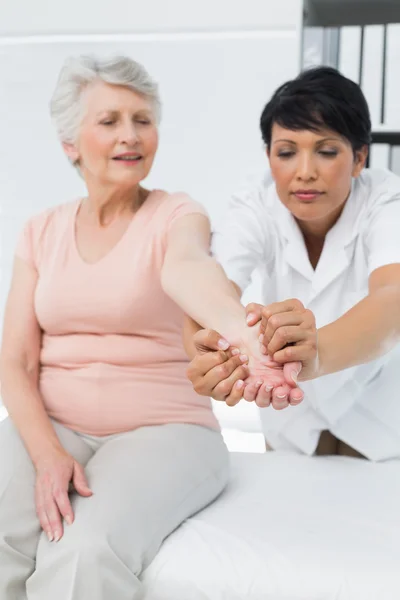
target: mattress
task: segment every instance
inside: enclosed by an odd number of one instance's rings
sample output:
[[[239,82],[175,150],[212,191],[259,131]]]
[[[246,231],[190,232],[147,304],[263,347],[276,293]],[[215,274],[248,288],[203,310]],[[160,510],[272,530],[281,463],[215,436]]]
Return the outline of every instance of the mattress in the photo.
[[[216,502],[187,521],[165,541],[158,555],[143,575],[143,599],[151,600],[400,600],[400,461],[377,464],[346,457],[324,457],[312,458],[287,453],[272,452],[263,454],[232,453],[232,474],[229,486]]]

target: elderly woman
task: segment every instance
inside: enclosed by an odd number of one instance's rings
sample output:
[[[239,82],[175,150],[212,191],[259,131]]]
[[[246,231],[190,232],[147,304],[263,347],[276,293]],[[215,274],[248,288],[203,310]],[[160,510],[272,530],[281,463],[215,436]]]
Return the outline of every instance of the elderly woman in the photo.
[[[65,152],[86,182],[87,197],[49,210],[28,220],[18,243],[11,288],[6,308],[1,363],[2,396],[10,417],[0,428],[0,600],[111,600],[132,600],[140,589],[139,576],[157,552],[164,538],[187,518],[215,499],[224,488],[228,475],[228,455],[208,398],[196,395],[186,377],[187,359],[182,345],[183,310],[205,327],[215,327],[247,353],[238,358],[246,363],[250,357],[250,377],[288,394],[293,404],[301,401],[302,393],[294,383],[286,385],[284,370],[269,367],[259,349],[257,327],[248,329],[238,295],[220,267],[209,255],[210,225],[202,207],[182,193],[168,194],[159,190],[148,191],[141,186],[152,165],[157,148],[160,105],[156,86],[142,67],[128,58],[102,60],[82,56],[64,65],[50,108]]]
[[[249,305],[248,318],[251,326],[261,318],[263,350],[277,366],[293,360],[303,363],[300,374],[293,369],[292,376],[304,382],[305,401],[298,408],[282,412],[262,411],[263,426],[268,448],[291,450],[304,453],[341,453],[376,460],[400,458],[400,405],[398,395],[398,370],[400,362],[400,178],[387,171],[364,169],[371,137],[371,125],[367,103],[359,86],[331,68],[320,67],[303,73],[278,89],[266,106],[261,117],[261,133],[266,146],[272,178],[268,175],[261,183],[234,196],[223,226],[215,235],[214,253],[241,294],[254,270],[260,269],[263,279],[263,305]],[[197,391],[233,405],[243,397],[262,406],[269,404],[269,391],[251,384],[236,390],[235,383],[247,376],[237,357],[216,353],[219,337],[216,332],[200,331],[196,336],[197,353],[190,367],[190,377]],[[282,392],[278,408],[288,407],[288,396]],[[221,364],[226,368],[223,376],[218,370]],[[187,327],[188,350],[191,332]]]

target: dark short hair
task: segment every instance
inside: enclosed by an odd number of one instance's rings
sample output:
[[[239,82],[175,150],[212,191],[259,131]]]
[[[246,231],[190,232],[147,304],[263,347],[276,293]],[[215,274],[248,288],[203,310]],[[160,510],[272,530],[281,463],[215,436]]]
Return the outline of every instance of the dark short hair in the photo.
[[[328,67],[316,67],[302,72],[294,79],[287,82],[278,88],[263,110],[260,121],[260,126],[263,139],[268,149],[271,143],[272,128],[274,123],[290,130],[301,130],[318,131],[324,128],[332,130],[348,140],[352,147],[354,152],[371,143],[371,123],[368,105],[360,86],[344,76],[334,68]]]

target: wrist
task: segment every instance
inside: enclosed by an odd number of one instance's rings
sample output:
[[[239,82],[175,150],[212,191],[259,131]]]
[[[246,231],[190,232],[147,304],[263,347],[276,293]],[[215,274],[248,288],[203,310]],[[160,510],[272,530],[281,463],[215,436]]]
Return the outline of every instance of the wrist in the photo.
[[[30,452],[31,459],[33,464],[36,469],[44,462],[49,460],[49,458],[55,455],[65,454],[65,450],[58,441],[48,440],[50,441],[42,442],[35,446],[34,450]]]
[[[318,330],[317,345],[317,354],[316,359],[315,374],[311,379],[315,379],[328,374],[329,372],[327,361],[326,346],[324,342],[324,334],[323,330]]]

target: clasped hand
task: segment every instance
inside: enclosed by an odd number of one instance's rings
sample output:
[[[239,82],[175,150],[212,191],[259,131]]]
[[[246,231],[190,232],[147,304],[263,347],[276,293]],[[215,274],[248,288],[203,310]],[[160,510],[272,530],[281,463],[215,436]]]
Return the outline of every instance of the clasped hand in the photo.
[[[188,375],[196,392],[224,401],[230,406],[234,406],[243,398],[248,401],[253,401],[260,407],[271,406],[278,410],[298,404],[303,400],[304,395],[297,383],[315,377],[318,367],[317,334],[314,315],[297,300],[290,300],[265,306],[250,303],[246,308],[248,328],[246,333],[229,344],[216,332],[211,330],[200,330],[195,337],[195,345],[198,353],[189,366]]]

